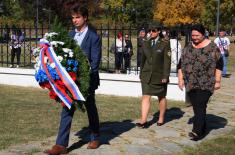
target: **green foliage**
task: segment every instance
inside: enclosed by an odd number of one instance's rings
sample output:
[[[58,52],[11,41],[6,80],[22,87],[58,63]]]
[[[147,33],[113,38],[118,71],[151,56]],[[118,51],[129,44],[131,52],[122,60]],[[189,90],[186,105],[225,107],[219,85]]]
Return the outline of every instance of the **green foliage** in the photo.
[[[232,28],[234,28],[235,25],[233,24],[235,19],[235,1],[233,0],[220,0],[220,27],[222,28],[226,28],[224,29],[229,30]],[[215,30],[216,21],[217,9],[218,2],[214,0],[204,0],[204,7],[202,11],[201,18],[202,23],[207,26],[210,30]]]
[[[153,6],[152,4],[153,0],[140,0],[142,1],[134,0],[124,0],[126,1],[120,0],[104,0],[100,5],[103,9],[106,16],[106,18],[114,20],[117,22],[126,23],[130,23],[135,24],[138,26],[146,25],[148,23],[152,21],[153,14],[152,13]]]
[[[89,76],[90,72],[90,68],[88,60],[84,53],[77,43],[71,37],[70,38],[66,29],[62,24],[61,22],[58,22],[57,18],[55,18],[51,31],[54,32],[59,33],[59,35],[54,36],[53,40],[59,41],[63,41],[65,44],[62,46],[65,48],[73,49],[72,50],[74,53],[74,58],[76,58],[78,60],[79,64],[79,68],[76,74],[77,74],[77,77],[78,81],[76,81],[77,85],[78,85],[79,89],[83,95],[86,100],[88,93],[89,82],[90,80]],[[77,102],[79,105],[77,107],[84,111],[84,109],[81,101],[76,101],[75,106]],[[63,50],[61,49],[56,49],[59,51],[57,51],[59,55],[63,55]],[[65,60],[61,62],[64,67],[65,65],[67,60]]]

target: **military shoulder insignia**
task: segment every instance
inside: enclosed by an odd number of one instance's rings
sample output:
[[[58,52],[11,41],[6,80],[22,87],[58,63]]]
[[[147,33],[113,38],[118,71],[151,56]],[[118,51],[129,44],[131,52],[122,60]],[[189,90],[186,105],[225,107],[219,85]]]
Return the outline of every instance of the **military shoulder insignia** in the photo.
[[[171,57],[171,51],[168,51],[167,55],[170,57]]]

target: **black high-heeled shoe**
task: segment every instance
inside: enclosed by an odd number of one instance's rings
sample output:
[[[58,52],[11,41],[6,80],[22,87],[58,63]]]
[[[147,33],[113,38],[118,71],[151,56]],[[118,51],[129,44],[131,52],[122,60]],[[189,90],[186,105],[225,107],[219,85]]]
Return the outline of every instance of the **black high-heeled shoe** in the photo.
[[[147,122],[143,123],[144,124],[140,123],[136,123],[136,126],[143,129],[150,127],[149,126]]]
[[[201,137],[197,135],[197,134],[193,132],[189,132],[188,136],[192,139],[189,140],[197,141],[200,140]]]
[[[161,126],[165,123],[161,123],[157,122],[157,126]]]

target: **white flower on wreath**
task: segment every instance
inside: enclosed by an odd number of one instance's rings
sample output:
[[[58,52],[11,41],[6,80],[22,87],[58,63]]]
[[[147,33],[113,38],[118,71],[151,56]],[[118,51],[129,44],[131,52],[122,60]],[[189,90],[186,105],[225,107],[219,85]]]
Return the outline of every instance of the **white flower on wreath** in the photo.
[[[50,45],[57,47],[59,46],[57,45],[62,45],[63,47],[64,43],[64,42],[57,41],[53,41],[49,43],[52,44]]]
[[[52,63],[50,64],[51,68],[55,68],[55,63]]]
[[[40,47],[36,47],[38,48],[34,48],[33,51],[33,56],[37,57],[37,55],[38,57],[41,49]]]
[[[36,65],[35,63],[34,67],[36,71],[37,73],[40,68],[37,64]]]
[[[50,32],[52,33],[45,33],[44,38],[47,38],[45,39],[52,37],[56,35],[58,35],[58,33],[54,32]]]
[[[35,58],[35,62],[36,60],[37,64],[40,60],[39,56]]]
[[[57,56],[58,61],[61,62],[62,62],[63,58],[63,57],[59,55],[60,56]]]
[[[50,44],[50,43],[47,39],[44,38],[40,39],[40,41],[41,43]]]
[[[36,72],[40,69],[41,61],[39,60],[36,64],[35,62],[34,69],[35,67]]]
[[[69,57],[71,57],[72,58],[74,53],[72,52],[73,51],[69,52]]]
[[[67,53],[72,52],[72,50],[68,48],[63,48],[61,49],[65,52],[63,53]]]

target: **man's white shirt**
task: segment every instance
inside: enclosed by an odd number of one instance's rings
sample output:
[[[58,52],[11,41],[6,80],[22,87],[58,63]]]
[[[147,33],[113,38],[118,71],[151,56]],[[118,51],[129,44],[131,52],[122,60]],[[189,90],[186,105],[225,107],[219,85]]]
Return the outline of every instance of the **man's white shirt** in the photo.
[[[82,42],[85,37],[88,30],[88,26],[86,26],[82,32],[81,30],[81,32],[76,29],[75,28],[76,35],[75,33],[74,39],[80,47],[82,43]]]
[[[222,37],[217,37],[214,41],[215,44],[219,47],[221,54],[224,54],[224,49],[228,49],[229,45],[230,45],[230,41],[229,38],[225,37],[221,38]]]

